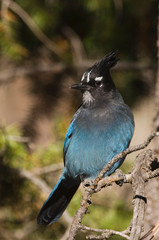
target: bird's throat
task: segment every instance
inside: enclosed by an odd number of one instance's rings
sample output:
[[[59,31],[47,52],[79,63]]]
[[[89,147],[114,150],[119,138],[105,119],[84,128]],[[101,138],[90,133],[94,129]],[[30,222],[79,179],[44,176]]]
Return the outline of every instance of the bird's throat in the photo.
[[[94,98],[89,91],[85,91],[83,94],[83,105],[86,106],[90,106],[94,104],[95,99]]]

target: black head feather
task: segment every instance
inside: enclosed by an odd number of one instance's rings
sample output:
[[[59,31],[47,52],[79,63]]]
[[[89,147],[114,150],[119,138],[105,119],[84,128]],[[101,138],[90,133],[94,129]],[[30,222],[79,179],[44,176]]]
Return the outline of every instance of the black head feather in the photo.
[[[92,70],[93,70],[93,71],[96,76],[99,75],[103,76],[108,73],[109,69],[115,66],[119,60],[118,53],[118,51],[113,51],[111,52],[106,55],[98,62],[93,65],[88,71],[88,72]]]
[[[94,89],[98,89],[100,87],[101,91],[102,89],[107,92],[113,90],[111,89],[115,89],[115,86],[111,78],[110,73],[110,67],[111,69],[114,65],[115,66],[119,59],[117,51],[112,51],[106,55],[99,61],[96,63],[83,74],[80,84],[74,84],[72,87],[72,88],[77,89],[79,89],[83,91],[87,90],[90,91],[94,91]]]

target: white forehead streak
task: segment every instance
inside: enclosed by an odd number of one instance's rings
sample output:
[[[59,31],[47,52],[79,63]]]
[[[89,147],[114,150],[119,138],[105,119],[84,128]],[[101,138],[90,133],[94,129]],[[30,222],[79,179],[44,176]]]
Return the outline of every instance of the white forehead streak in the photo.
[[[95,81],[100,81],[104,78],[102,76],[101,77],[97,77],[96,76]]]
[[[86,73],[87,72],[85,72],[82,77],[81,81],[83,81],[85,77]]]
[[[92,70],[91,69],[89,73],[88,71],[87,78],[87,84],[90,80],[90,74]]]

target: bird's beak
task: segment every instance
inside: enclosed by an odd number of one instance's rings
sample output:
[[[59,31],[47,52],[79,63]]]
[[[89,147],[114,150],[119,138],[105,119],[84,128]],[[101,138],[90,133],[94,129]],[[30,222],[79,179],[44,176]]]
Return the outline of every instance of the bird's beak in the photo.
[[[73,89],[81,90],[86,91],[84,90],[88,90],[91,88],[87,85],[82,83],[77,83],[79,84],[74,84],[70,87]]]

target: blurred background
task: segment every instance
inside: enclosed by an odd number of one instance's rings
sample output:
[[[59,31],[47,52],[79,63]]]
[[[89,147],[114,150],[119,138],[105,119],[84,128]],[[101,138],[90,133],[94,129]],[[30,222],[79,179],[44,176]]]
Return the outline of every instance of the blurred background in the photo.
[[[71,84],[80,81],[81,77],[85,70],[109,52],[118,49],[120,60],[111,72],[116,85],[123,97],[134,113],[136,128],[132,144],[138,144],[145,140],[153,128],[153,119],[155,115],[155,88],[157,64],[157,0],[141,1],[115,0],[68,0],[22,0],[0,0],[0,239],[15,240],[45,240],[66,239],[66,231],[76,210],[79,208],[82,188],[77,192],[63,217],[57,222],[46,227],[36,225],[36,216],[48,194],[57,181],[62,169],[62,151],[64,138],[68,127],[74,113],[81,103],[81,94],[70,89]],[[83,222],[92,227],[101,228],[112,228],[116,230],[123,230],[128,226],[132,216],[132,199],[131,186],[127,185],[121,187],[113,185],[95,196],[90,211],[91,213],[84,218]],[[135,154],[128,156],[122,167],[123,172],[129,172],[132,167]],[[77,239],[84,239],[84,235],[80,234]],[[114,237],[110,239],[123,239]]]

